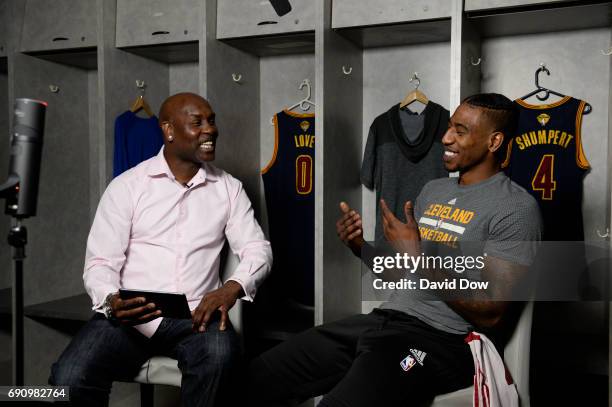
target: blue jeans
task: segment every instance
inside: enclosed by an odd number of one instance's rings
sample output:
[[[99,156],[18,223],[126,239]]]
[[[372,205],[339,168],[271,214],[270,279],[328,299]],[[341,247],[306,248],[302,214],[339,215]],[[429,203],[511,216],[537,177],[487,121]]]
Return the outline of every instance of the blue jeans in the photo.
[[[176,358],[182,374],[181,389],[181,406],[230,406],[228,390],[232,384],[240,353],[237,335],[229,323],[226,331],[219,331],[219,321],[215,320],[208,325],[205,333],[193,333],[190,320],[163,318],[157,331],[151,338],[147,338],[132,327],[113,325],[102,314],[96,313],[77,334],[51,369],[50,385],[70,386],[71,405],[107,406],[113,381],[130,381],[137,375],[142,364],[152,356],[161,355]]]

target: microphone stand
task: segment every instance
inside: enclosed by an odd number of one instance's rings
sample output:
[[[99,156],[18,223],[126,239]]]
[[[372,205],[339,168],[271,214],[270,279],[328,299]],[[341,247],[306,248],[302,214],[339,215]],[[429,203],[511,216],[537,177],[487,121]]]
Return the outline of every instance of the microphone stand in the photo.
[[[5,184],[0,186],[0,197],[6,198],[6,213],[12,216],[14,221],[9,231],[7,240],[12,249],[13,266],[12,283],[12,365],[13,386],[24,386],[24,311],[23,288],[23,261],[26,257],[25,252],[25,247],[27,243],[27,229],[21,225],[21,217],[17,215],[18,205],[17,196],[19,189],[19,181],[18,177],[11,175]]]
[[[11,227],[8,236],[8,243],[13,249],[13,258],[12,295],[12,332],[13,384],[16,386],[24,386],[24,312],[23,289],[23,261],[25,258],[25,246],[27,243],[27,229],[21,225],[21,220],[17,218],[15,225]]]

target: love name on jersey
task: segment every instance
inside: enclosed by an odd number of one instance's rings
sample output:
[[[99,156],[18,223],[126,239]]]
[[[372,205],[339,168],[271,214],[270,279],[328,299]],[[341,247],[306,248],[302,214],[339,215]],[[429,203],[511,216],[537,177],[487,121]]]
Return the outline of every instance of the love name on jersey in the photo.
[[[516,143],[521,151],[522,150],[537,145],[558,145],[566,149],[574,136],[566,132],[558,130],[550,130],[545,130],[531,131],[523,134],[515,138]]]
[[[304,134],[300,134],[298,135],[294,135],[295,145],[298,148],[303,147],[310,148],[314,148],[315,137],[314,135]]]

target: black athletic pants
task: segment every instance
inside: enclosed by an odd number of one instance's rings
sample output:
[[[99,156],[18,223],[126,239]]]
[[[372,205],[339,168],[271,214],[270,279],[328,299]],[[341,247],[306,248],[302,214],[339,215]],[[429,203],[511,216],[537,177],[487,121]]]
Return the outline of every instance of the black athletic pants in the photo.
[[[248,400],[257,400],[256,406],[288,406],[311,397],[325,395],[318,406],[333,407],[405,407],[423,404],[438,394],[446,393],[470,386],[473,382],[473,361],[469,347],[464,341],[465,335],[450,334],[436,329],[407,314],[392,310],[375,309],[371,314],[358,315],[310,329],[266,352],[253,360],[249,368],[249,391]]]

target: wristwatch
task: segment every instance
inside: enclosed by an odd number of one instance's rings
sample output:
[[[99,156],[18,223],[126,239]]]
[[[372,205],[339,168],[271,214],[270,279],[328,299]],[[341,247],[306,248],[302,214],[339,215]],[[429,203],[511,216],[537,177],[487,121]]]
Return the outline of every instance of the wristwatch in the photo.
[[[105,316],[108,320],[113,320],[114,318],[113,312],[111,304],[111,301],[114,295],[118,293],[115,292],[114,293],[110,293],[106,296],[104,301],[102,305],[102,310]]]

